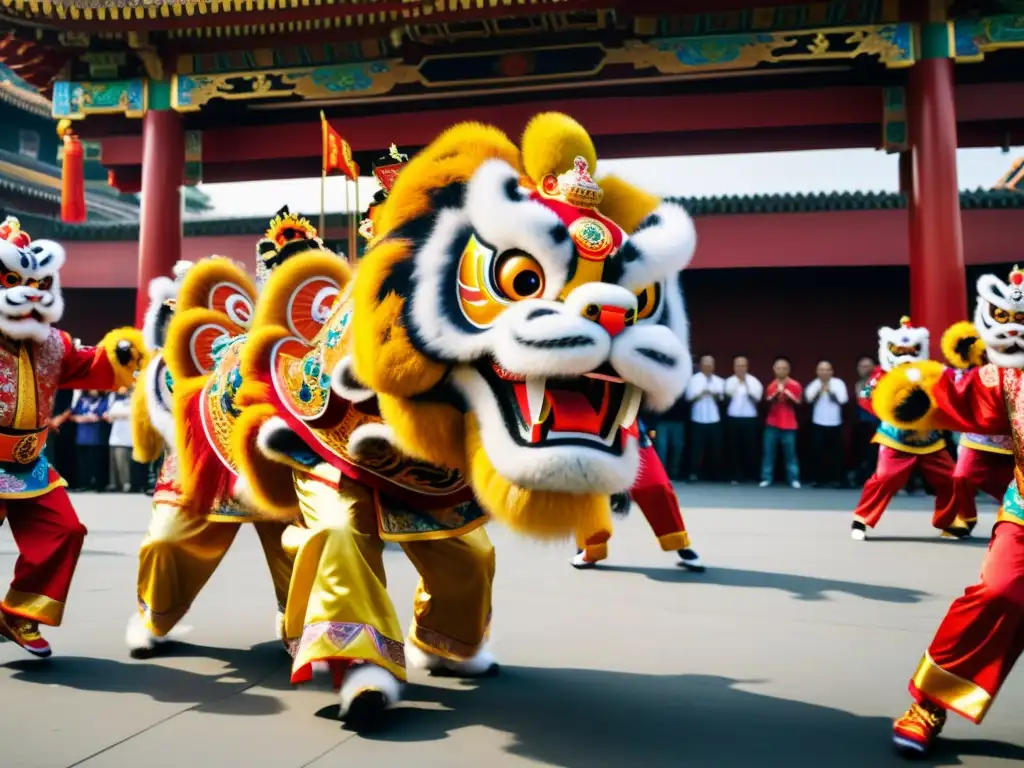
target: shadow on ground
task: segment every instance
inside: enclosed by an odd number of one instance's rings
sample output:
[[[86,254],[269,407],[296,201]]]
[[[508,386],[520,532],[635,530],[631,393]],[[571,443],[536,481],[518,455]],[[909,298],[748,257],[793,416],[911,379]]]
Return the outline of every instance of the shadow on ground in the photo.
[[[46,660],[24,659],[6,663],[3,667],[15,671],[11,678],[20,682],[69,688],[82,691],[141,694],[160,702],[190,704],[198,711],[239,716],[263,716],[277,714],[285,709],[277,698],[248,690],[256,686],[273,690],[283,690],[289,687],[290,660],[279,643],[264,643],[249,649],[233,649],[191,645],[173,642],[161,647],[159,657],[144,661],[59,656]],[[163,656],[177,658],[204,658],[222,662],[227,667],[208,675],[165,666],[159,662]]]
[[[861,489],[837,489],[811,488],[793,489],[777,485],[764,490],[754,485],[729,486],[715,483],[687,483],[675,482],[674,486],[683,508],[731,508],[744,507],[777,510],[791,510],[844,512],[852,515],[861,494]],[[905,512],[930,512],[934,509],[935,497],[918,493],[910,497],[901,493],[896,496],[888,507],[887,514]],[[998,505],[987,496],[979,496],[977,502],[980,512],[984,515],[994,513]]]
[[[709,584],[719,586],[781,590],[802,601],[828,600],[827,592],[840,592],[864,599],[885,602],[905,604],[917,603],[928,597],[928,593],[912,589],[822,578],[792,574],[717,567],[711,566],[703,574],[693,574],[681,569],[612,565],[602,565],[587,572],[598,578],[602,572],[634,573],[659,582],[685,582],[695,585]]]
[[[521,757],[567,768],[592,768],[599,765],[685,766],[714,766],[718,768],[813,765],[846,768],[906,766],[889,748],[890,718],[856,716],[843,711],[739,690],[738,685],[757,685],[757,681],[740,681],[708,675],[661,676],[587,670],[505,667],[500,678],[448,688],[408,686],[407,705],[395,711],[388,729],[360,737],[371,740],[413,743],[441,740],[456,729],[480,725],[510,734],[513,739],[506,751]],[[1024,761],[1024,748],[983,740],[945,741],[932,758],[918,763],[933,766],[959,766],[965,757],[979,755]],[[442,710],[418,708],[415,703],[441,704]],[[329,717],[334,706],[319,713]],[[344,757],[343,744],[336,755]]]

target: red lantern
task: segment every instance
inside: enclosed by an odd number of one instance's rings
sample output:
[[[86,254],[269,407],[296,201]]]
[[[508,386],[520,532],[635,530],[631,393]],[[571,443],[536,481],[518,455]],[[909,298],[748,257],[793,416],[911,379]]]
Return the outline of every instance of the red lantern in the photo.
[[[71,129],[71,122],[63,119],[58,125],[58,133],[64,144],[62,167],[61,210],[61,221],[68,223],[80,223],[86,221],[87,216],[85,196],[84,167],[84,155],[82,146],[78,138]]]

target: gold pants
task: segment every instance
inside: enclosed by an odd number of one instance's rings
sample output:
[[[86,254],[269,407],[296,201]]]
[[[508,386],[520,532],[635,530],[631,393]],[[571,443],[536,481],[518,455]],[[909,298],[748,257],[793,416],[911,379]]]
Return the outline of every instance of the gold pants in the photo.
[[[294,651],[292,682],[309,680],[313,661],[347,662],[357,660],[375,663],[402,680],[406,680],[404,648],[399,621],[387,592],[383,558],[384,542],[379,533],[377,504],[369,488],[342,477],[337,491],[317,480],[296,476],[296,486],[305,528],[291,527],[285,537],[285,546],[296,550],[295,565],[286,606],[285,633]],[[496,555],[483,527],[457,537],[401,542],[401,546],[421,576],[414,601],[414,619],[408,639],[429,653],[460,661],[475,655],[487,636]]]
[[[204,518],[188,516],[177,506],[158,502],[154,505],[147,534],[139,552],[138,589],[139,610],[148,629],[159,637],[165,636],[186,613],[229,549],[244,522],[210,522]],[[287,525],[274,522],[253,522],[253,526],[259,536],[271,574],[279,608],[284,605],[292,570],[292,557],[283,548],[281,539]]]

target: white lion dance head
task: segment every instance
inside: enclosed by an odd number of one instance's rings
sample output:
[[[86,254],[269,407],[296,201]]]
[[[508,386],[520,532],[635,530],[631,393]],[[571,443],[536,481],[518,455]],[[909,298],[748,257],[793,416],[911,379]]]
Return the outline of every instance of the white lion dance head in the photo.
[[[34,241],[21,228],[17,218],[9,217],[0,225],[0,332],[13,339],[28,339],[43,341],[47,338],[50,326],[61,319],[64,309],[59,277],[59,271],[65,260],[65,251],[58,243],[47,240]]]
[[[928,359],[930,338],[928,329],[912,326],[909,317],[905,316],[901,318],[899,327],[893,328],[887,326],[880,328],[878,332],[879,346],[878,354],[880,367],[885,371],[889,371],[902,364],[920,362]]]
[[[1009,275],[1009,282],[1005,283],[994,275],[988,274],[982,276],[977,283],[977,302],[974,323],[980,337],[986,346],[986,354],[989,361],[999,367],[1014,368],[1024,368],[1024,272],[1015,265]]]

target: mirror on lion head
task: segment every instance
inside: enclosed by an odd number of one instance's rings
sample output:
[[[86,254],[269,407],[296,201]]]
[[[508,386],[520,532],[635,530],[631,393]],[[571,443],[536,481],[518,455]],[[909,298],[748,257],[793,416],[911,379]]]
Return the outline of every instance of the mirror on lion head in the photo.
[[[639,469],[636,417],[641,404],[656,411],[673,405],[693,372],[680,274],[693,255],[696,239],[693,222],[682,207],[650,195],[615,177],[598,178],[595,146],[581,125],[562,114],[538,115],[526,129],[519,149],[495,127],[467,123],[448,130],[407,164],[375,218],[375,241],[358,268],[350,297],[338,310],[352,330],[351,375],[377,395],[380,410],[401,449],[413,457],[466,472],[479,501],[491,515],[528,534],[560,536],[578,531],[607,517],[609,494],[629,489]]]

